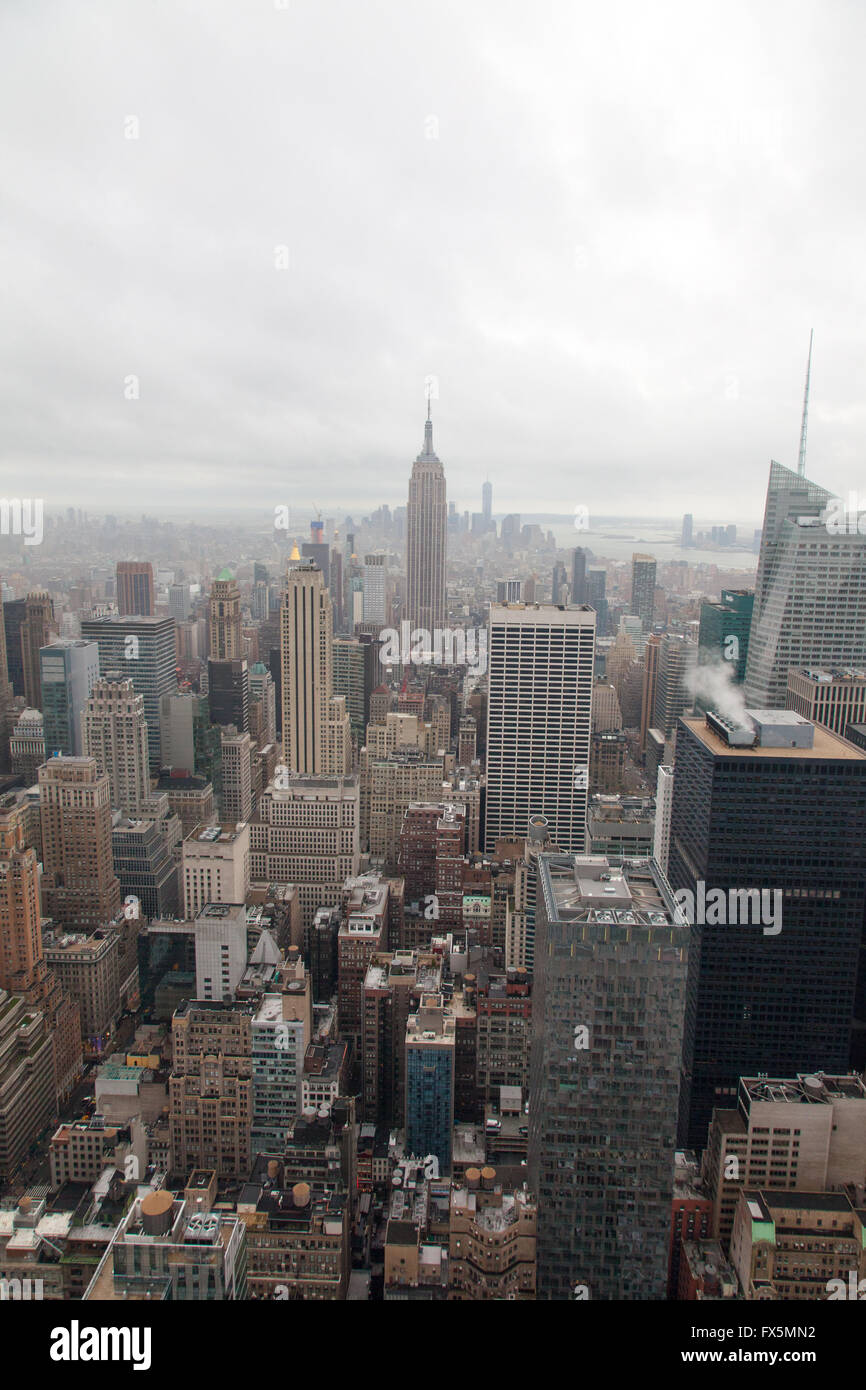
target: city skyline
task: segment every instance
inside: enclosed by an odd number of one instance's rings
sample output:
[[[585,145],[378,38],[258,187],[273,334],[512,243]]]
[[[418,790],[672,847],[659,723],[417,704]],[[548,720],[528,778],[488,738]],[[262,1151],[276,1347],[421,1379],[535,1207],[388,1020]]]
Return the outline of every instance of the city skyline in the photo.
[[[403,1304],[592,1302],[579,1324],[608,1363],[820,1363],[846,1343],[817,1304],[866,1300],[866,302],[859,165],[866,10],[806,3],[538,5],[272,0],[64,6],[0,6],[0,151],[3,179],[0,501],[0,1302],[43,1303],[52,1361],[121,1361],[183,1378],[176,1319],[210,1304],[221,1335],[198,1339],[200,1377],[232,1336],[230,1303]]]

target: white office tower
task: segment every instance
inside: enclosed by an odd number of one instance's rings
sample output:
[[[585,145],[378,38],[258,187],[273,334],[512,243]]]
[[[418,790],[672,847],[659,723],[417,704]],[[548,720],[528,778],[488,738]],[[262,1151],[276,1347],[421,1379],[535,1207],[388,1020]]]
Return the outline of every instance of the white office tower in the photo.
[[[286,590],[281,612],[282,727],[283,760],[290,772],[310,775],[346,773],[351,769],[351,728],[344,697],[333,697],[332,654],[333,623],[331,597],[319,567],[310,562],[291,565],[288,571]]]
[[[359,789],[357,776],[333,777],[283,776],[280,785],[270,784],[261,797],[250,831],[250,877],[256,885],[297,884],[301,911],[301,924],[306,931],[320,906],[338,902],[343,881],[359,872]]]
[[[246,910],[244,902],[236,903],[206,903],[195,919],[196,1000],[234,1000],[236,989],[247,967],[247,937]]]
[[[412,625],[431,632],[444,624],[446,613],[446,546],[447,522],[446,481],[442,464],[433,450],[432,425],[428,408],[423,451],[416,458],[410,479],[406,520],[406,537],[407,595],[406,616]]]
[[[670,840],[671,812],[673,795],[674,775],[673,767],[663,764],[658,766],[653,849],[653,857],[663,873],[667,877]]]
[[[224,823],[217,825],[199,825],[183,840],[181,873],[185,919],[192,921],[207,903],[244,903],[250,884],[250,827],[248,823]]]
[[[557,607],[551,604],[490,605],[485,847],[492,851],[498,839],[523,839],[532,815],[545,817],[552,840],[564,852],[584,852],[585,845],[596,612],[587,605]]]
[[[784,707],[789,671],[793,668],[818,668],[839,669],[866,665],[866,536],[859,531],[856,511],[846,511],[842,502],[831,493],[774,461],[771,465],[757,575],[744,688],[746,706],[777,710]]]
[[[110,781],[111,806],[131,814],[140,811],[150,796],[148,733],[144,710],[144,696],[136,693],[131,679],[111,674],[99,678],[94,684],[84,710],[82,721],[84,754],[95,758],[99,774],[107,773]]]
[[[369,554],[364,557],[363,576],[363,621],[384,626],[386,621],[386,558],[384,554]]]

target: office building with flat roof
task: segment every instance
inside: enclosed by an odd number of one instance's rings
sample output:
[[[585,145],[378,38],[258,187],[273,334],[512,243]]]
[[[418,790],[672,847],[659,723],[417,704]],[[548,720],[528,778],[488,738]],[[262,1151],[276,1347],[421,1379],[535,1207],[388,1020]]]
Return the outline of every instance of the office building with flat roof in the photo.
[[[157,772],[161,765],[160,734],[160,703],[163,695],[175,693],[177,687],[175,623],[172,617],[114,615],[106,617],[82,620],[81,633],[83,639],[96,642],[99,653],[99,671],[102,676],[121,670],[132,682],[134,690],[143,697],[145,718],[147,725],[150,770]]]
[[[689,931],[664,878],[649,861],[615,868],[605,857],[543,854],[538,859],[538,892],[532,1008],[528,1178],[538,1201],[538,1299],[664,1299],[666,1290]]]
[[[221,823],[214,825],[198,826],[183,840],[181,870],[184,916],[193,920],[207,903],[244,903],[250,883],[250,828],[248,823]]]
[[[703,1176],[712,1205],[712,1234],[728,1247],[740,1191],[745,1187],[778,1188],[820,1192],[849,1187],[854,1191],[866,1187],[866,1087],[860,1074],[829,1075],[820,1072],[782,1078],[755,1076],[740,1078],[736,1108],[714,1110],[703,1160]]]
[[[837,734],[847,736],[848,725],[862,722],[866,717],[866,669],[827,670],[819,669],[793,669],[789,671],[785,702],[786,707],[817,724],[821,724]]]
[[[866,755],[850,743],[788,710],[749,710],[740,724],[714,715],[680,719],[671,811],[669,878],[694,918],[679,1141],[689,1148],[703,1149],[713,1109],[733,1105],[741,1075],[792,1075],[810,1070],[845,1071],[856,1054],[858,1002],[866,889],[866,850],[861,829],[866,817]]]
[[[596,614],[588,605],[558,608],[551,605],[490,605],[487,734],[487,777],[484,843],[489,852],[498,840],[523,837],[531,816],[546,816],[554,842],[565,851],[583,852],[585,845],[590,753],[591,711]]]
[[[67,756],[80,756],[84,751],[82,736],[82,716],[99,674],[99,658],[97,645],[93,641],[75,640],[60,640],[39,651],[45,748],[48,757],[58,753]]]
[[[116,567],[116,598],[118,614],[122,616],[153,616],[155,612],[155,603],[154,582],[152,564],[148,561],[118,561]]]

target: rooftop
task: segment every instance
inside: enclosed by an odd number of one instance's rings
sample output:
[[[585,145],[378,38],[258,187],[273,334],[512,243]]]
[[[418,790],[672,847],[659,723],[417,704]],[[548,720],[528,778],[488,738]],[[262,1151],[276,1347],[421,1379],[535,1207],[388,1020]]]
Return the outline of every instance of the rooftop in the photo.
[[[866,1087],[860,1075],[828,1075],[820,1073],[799,1074],[794,1078],[775,1079],[767,1077],[740,1078],[741,1098],[753,1102],[819,1105],[827,1105],[839,1100],[866,1100]]]
[[[613,867],[604,855],[565,855],[548,853],[539,856],[539,873],[549,921],[595,924],[610,927],[660,929],[665,937],[673,940],[686,925],[682,912],[673,899],[670,888],[660,871],[651,861],[630,860],[621,867]]]
[[[820,684],[826,684],[834,682],[866,682],[866,669],[854,668],[831,669],[825,668],[804,668],[791,669],[788,677],[797,676],[806,678]]]
[[[866,752],[860,750],[820,725],[815,725],[813,747],[805,748],[752,746],[734,747],[728,745],[703,719],[683,717],[681,721],[698,740],[716,757],[777,760],[782,759],[805,760],[862,761],[866,756]],[[793,711],[772,711],[772,719],[782,722],[779,716]]]

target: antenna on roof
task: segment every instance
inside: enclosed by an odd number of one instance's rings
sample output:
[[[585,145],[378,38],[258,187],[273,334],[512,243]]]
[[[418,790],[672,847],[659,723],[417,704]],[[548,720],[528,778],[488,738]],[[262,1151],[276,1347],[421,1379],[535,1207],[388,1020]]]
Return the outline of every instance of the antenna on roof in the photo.
[[[807,431],[812,349],[814,330],[810,330],[810,343],[804,397],[801,427],[798,466],[798,476],[805,477],[805,471]]]

